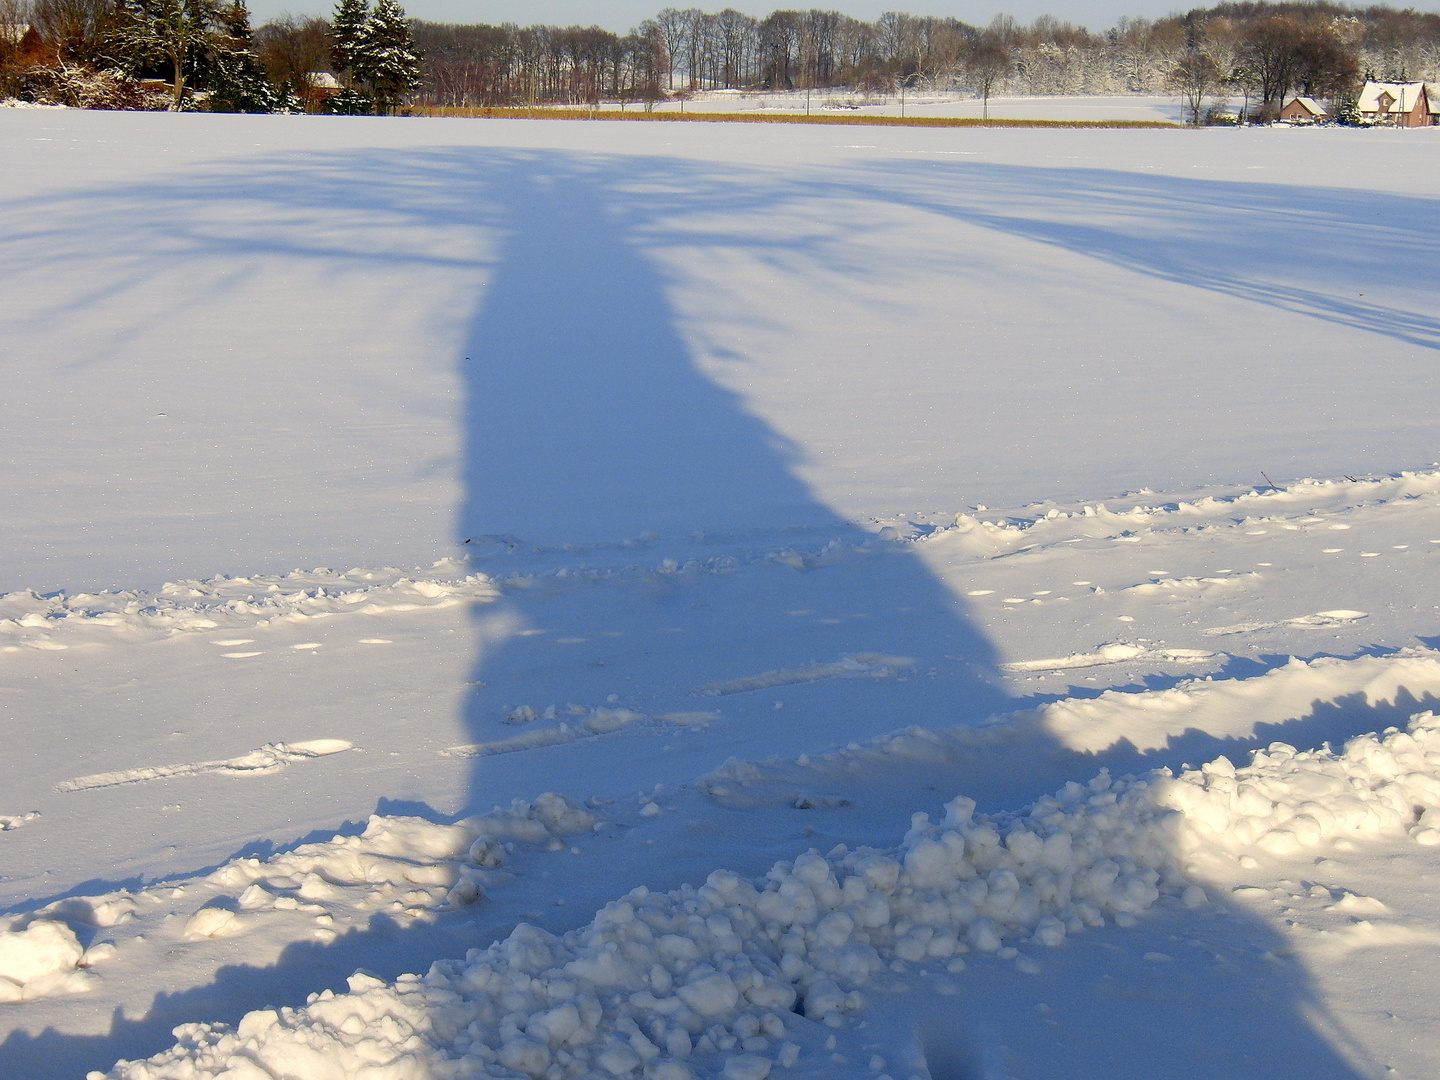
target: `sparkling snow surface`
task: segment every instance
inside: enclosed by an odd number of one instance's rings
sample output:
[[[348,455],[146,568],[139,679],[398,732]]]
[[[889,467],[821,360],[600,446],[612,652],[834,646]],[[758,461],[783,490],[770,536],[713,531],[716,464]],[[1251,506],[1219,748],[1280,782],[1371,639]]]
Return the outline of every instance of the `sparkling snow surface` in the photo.
[[[1437,139],[1432,131],[1028,131],[179,116],[0,111],[0,733],[0,1076],[144,1078],[685,1078],[1408,1077],[1440,1076],[1440,721],[1440,439],[1437,435]]]

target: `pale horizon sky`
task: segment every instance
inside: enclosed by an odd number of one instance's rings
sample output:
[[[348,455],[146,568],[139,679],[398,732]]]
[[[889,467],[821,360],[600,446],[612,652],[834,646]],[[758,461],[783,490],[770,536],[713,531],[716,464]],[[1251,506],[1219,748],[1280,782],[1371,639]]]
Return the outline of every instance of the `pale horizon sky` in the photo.
[[[400,0],[409,16],[437,22],[596,25],[617,33],[625,33],[666,6],[683,7],[697,6],[712,12],[729,6],[759,17],[779,8],[820,7],[872,21],[888,10],[958,18],[973,25],[986,25],[998,13],[1009,14],[1025,24],[1044,13],[1098,32],[1113,26],[1122,16],[1156,18],[1202,5],[1171,0],[934,0],[858,2],[851,0],[800,4],[779,2],[766,4],[726,2],[695,4],[663,0],[407,0]],[[334,5],[323,0],[251,0],[252,18],[256,26],[284,12],[299,15],[328,15]]]

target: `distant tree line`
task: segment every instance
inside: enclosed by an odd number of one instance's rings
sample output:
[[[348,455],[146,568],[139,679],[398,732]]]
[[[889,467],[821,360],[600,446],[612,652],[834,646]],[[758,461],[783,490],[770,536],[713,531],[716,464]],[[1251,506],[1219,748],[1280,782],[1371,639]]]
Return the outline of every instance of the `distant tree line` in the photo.
[[[377,0],[374,12],[361,0],[341,0],[333,19],[282,17],[251,33],[243,0],[90,0],[0,0],[0,46],[0,80],[42,82],[70,66],[115,79],[164,78],[173,107],[198,87],[214,107],[390,111],[403,102],[448,106],[651,102],[704,89],[847,89],[862,93],[893,93],[908,88],[967,92],[986,99],[995,94],[1175,93],[1183,98],[1197,123],[1207,103],[1221,96],[1242,98],[1250,115],[1268,119],[1293,92],[1339,102],[1353,96],[1362,78],[1414,82],[1440,76],[1440,15],[1378,6],[1351,8],[1328,2],[1229,2],[1157,20],[1125,19],[1101,34],[1046,16],[1025,26],[1004,15],[981,28],[953,19],[890,12],[871,22],[825,10],[779,10],[759,19],[737,11],[666,8],[625,36],[593,27],[443,24],[405,19],[393,0]],[[32,26],[28,47],[13,28]]]
[[[1252,116],[1268,120],[1292,92],[1339,101],[1353,97],[1361,80],[1418,81],[1440,76],[1440,15],[1378,6],[1355,9],[1323,2],[1226,3],[1158,20],[1127,19],[1101,34],[1046,16],[1024,26],[1003,15],[981,28],[953,19],[889,12],[872,23],[825,10],[781,10],[759,19],[736,10],[665,9],[624,37],[591,27],[445,25],[418,21],[411,24],[427,58],[416,100],[426,104],[461,106],[588,102],[600,98],[645,101],[705,89],[844,89],[891,94],[905,87],[968,92],[987,99],[994,94],[1073,94],[1176,93],[1198,123],[1207,102],[1221,96],[1242,98]]]

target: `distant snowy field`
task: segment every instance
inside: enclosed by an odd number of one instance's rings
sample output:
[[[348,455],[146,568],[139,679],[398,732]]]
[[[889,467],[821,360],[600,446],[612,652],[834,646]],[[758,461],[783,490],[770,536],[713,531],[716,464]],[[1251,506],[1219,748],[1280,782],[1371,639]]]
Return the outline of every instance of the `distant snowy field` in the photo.
[[[902,104],[898,94],[823,90],[755,93],[736,90],[701,91],[685,102],[665,102],[655,105],[655,111],[728,112],[768,111],[817,114],[979,118],[986,115],[986,104],[979,98],[955,93],[908,91]],[[988,116],[994,119],[1093,121],[1119,120],[1182,123],[1185,115],[1179,99],[1168,95],[1112,95],[994,96],[988,102]]]
[[[488,1077],[806,1078],[1432,1077],[1440,1073],[1440,917],[1440,495],[1437,132],[974,130],[183,116],[0,111],[0,732],[0,1073],[7,1077]]]

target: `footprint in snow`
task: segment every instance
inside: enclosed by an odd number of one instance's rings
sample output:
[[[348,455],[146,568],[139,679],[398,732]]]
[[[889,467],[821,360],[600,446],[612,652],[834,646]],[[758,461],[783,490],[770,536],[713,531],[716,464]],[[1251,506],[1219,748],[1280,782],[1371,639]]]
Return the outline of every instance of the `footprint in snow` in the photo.
[[[238,776],[258,776],[275,772],[290,764],[339,753],[353,748],[352,742],[336,739],[319,739],[290,743],[271,743],[236,758],[169,765],[126,769],[75,778],[56,784],[54,789],[60,792],[73,792],[166,778],[206,774]]]
[[[1341,626],[1368,617],[1368,613],[1360,611],[1344,609],[1336,609],[1290,619],[1263,623],[1243,623],[1225,627],[1209,628],[1203,631],[1206,635],[1215,636],[1252,632],[1260,630],[1291,626],[1301,628],[1331,628]]]

